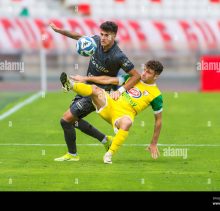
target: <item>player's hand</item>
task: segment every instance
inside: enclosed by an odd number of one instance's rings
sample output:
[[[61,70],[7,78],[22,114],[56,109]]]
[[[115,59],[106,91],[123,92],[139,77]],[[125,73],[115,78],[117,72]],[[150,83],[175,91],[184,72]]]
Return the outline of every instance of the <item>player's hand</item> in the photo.
[[[151,145],[147,147],[146,150],[148,150],[150,152],[153,159],[157,159],[160,155],[158,148],[156,144],[149,144]]]
[[[58,31],[59,29],[54,23],[50,23],[50,25],[49,25],[54,31]]]
[[[117,100],[118,100],[121,94],[118,90],[117,91],[111,92],[110,95],[112,99]]]
[[[86,77],[78,75],[73,76],[72,74],[70,77],[70,79],[71,79],[77,82],[81,82],[82,83],[86,82]]]

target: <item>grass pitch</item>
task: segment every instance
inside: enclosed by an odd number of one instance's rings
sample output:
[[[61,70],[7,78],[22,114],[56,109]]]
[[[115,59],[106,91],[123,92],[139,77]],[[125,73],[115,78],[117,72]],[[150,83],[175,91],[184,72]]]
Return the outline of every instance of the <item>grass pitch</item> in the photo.
[[[161,155],[158,160],[153,160],[145,149],[150,142],[153,133],[154,117],[150,107],[137,117],[128,138],[113,159],[113,165],[104,164],[102,158],[105,152],[104,147],[96,140],[77,131],[78,152],[80,156],[80,162],[54,162],[53,159],[63,155],[67,150],[64,142],[63,133],[59,124],[60,119],[63,113],[68,107],[73,97],[71,93],[65,94],[58,92],[49,94],[44,98],[40,98],[0,122],[0,191],[7,191],[220,191],[220,125],[219,110],[220,98],[218,93],[209,94],[193,93],[181,93],[177,96],[172,93],[163,93],[164,99],[163,126],[159,142],[159,148]],[[94,112],[85,118],[106,134],[113,134],[112,128]],[[6,98],[1,94],[2,99],[0,115],[25,97],[13,95]],[[187,150],[186,157],[174,153],[180,150]]]

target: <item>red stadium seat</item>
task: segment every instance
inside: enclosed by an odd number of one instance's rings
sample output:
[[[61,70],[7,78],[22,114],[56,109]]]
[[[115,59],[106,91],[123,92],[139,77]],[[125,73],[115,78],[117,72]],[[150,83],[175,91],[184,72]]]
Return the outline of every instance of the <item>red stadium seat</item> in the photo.
[[[161,3],[163,1],[161,0],[149,0],[153,3]]]
[[[123,3],[127,0],[115,0],[116,3]]]
[[[78,11],[81,15],[90,16],[91,14],[91,8],[89,4],[79,4],[78,7]]]
[[[220,3],[220,0],[210,0],[211,3]]]

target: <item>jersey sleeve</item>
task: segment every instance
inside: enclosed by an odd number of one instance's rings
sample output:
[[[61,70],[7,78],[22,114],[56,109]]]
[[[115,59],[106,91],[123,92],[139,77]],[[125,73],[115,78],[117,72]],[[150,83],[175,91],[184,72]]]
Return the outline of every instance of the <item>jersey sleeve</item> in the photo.
[[[119,55],[119,62],[121,67],[124,71],[128,73],[130,70],[134,69],[134,65],[133,64],[127,57],[124,53],[121,53],[120,57]]]
[[[122,75],[118,75],[117,77],[119,81],[119,84],[118,85],[120,86],[124,84],[130,77],[130,75],[128,74],[120,74]]]
[[[150,104],[155,114],[162,112],[163,108],[163,100],[162,95],[160,95],[157,97],[152,101],[151,102]]]

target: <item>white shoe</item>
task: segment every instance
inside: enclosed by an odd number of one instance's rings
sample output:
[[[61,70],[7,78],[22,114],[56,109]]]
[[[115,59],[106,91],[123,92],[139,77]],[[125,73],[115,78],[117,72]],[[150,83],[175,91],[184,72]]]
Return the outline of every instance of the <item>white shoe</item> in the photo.
[[[106,152],[103,158],[104,163],[107,164],[112,164],[112,159],[111,161],[112,157],[112,153],[110,152]]]

